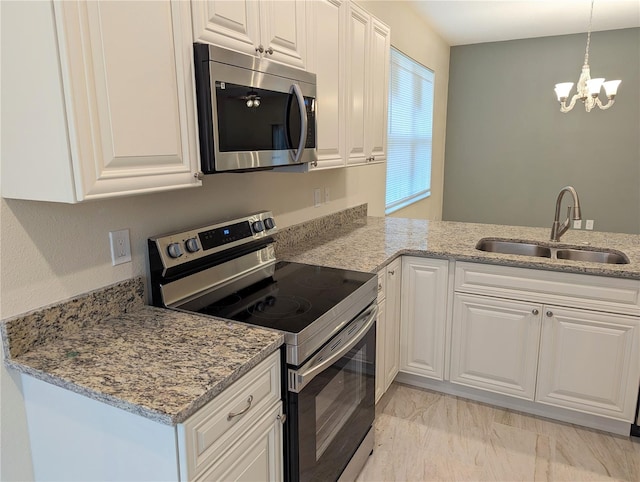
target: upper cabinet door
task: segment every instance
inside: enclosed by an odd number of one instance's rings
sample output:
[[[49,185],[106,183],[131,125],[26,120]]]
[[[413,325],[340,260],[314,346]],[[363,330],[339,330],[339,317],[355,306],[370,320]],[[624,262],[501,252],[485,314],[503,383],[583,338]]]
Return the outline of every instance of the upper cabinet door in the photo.
[[[261,42],[265,50],[264,57],[276,61],[295,67],[305,68],[306,44],[306,31],[305,0],[261,0],[260,5]]]
[[[386,148],[388,128],[388,95],[390,52],[390,31],[388,27],[372,17],[371,30],[370,63],[369,75],[370,79],[370,89],[367,119],[370,123],[367,133],[367,149],[372,162],[383,161],[386,157]]]
[[[260,7],[258,1],[244,0],[217,0],[213,1],[193,0],[192,9],[194,41],[199,41],[209,43],[233,50],[256,56],[260,53],[256,50],[260,44]]]
[[[199,158],[194,100],[190,12],[189,4],[179,1],[69,1],[52,2],[8,2],[2,16],[3,34],[15,41],[2,43],[3,77],[3,116],[12,119],[11,127],[3,141],[2,171],[3,197],[73,203],[86,200],[144,193],[199,185]]]
[[[348,139],[347,164],[362,164],[366,162],[368,157],[365,134],[367,121],[366,105],[367,105],[369,82],[368,70],[369,62],[369,30],[370,18],[369,14],[355,4],[351,3],[348,18],[347,65],[348,99],[347,103],[348,115]]]
[[[346,36],[346,25],[347,3],[342,0],[317,0],[309,3],[307,7],[308,57],[308,69],[317,75],[317,109],[316,113],[317,131],[317,166],[312,166],[312,169],[323,169],[341,167],[345,166],[346,132],[346,84],[345,80]]]
[[[192,5],[192,12],[194,31],[193,40],[208,43],[254,56],[258,56],[299,68],[306,68],[305,0],[193,0]]]

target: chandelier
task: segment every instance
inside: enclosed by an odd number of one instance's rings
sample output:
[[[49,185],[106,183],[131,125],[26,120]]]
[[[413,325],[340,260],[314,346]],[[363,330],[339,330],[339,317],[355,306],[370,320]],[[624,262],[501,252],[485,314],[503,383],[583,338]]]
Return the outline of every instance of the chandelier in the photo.
[[[573,109],[578,99],[584,103],[586,111],[589,112],[596,106],[603,110],[610,108],[614,103],[617,90],[622,80],[615,80],[607,81],[603,78],[599,78],[591,79],[590,72],[590,68],[588,63],[594,0],[592,0],[584,63],[577,85],[577,93],[573,95],[568,106],[566,102],[573,86],[573,82],[569,82],[559,83],[555,85],[555,92],[560,105],[561,112],[566,113]],[[603,104],[598,96],[602,87],[604,88],[605,94],[608,100],[607,104]]]

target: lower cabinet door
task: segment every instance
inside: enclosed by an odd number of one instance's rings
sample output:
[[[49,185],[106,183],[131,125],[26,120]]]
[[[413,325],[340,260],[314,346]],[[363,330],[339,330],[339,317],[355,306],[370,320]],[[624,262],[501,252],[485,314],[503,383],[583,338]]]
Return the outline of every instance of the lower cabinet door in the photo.
[[[283,428],[280,418],[282,414],[282,403],[279,402],[247,431],[236,444],[228,448],[204,474],[196,480],[200,481],[279,481],[283,480]]]
[[[634,420],[640,375],[640,358],[638,354],[640,343],[640,319],[635,317],[549,306],[545,306],[543,319],[536,401],[547,404],[630,422]]]
[[[447,307],[448,260],[413,257],[403,257],[402,266],[401,327],[400,355],[401,353],[400,371],[439,380],[444,380],[445,364],[445,338]]]
[[[494,298],[456,293],[454,300],[452,335],[450,382],[487,390],[529,400],[534,399],[540,330],[541,305]]]

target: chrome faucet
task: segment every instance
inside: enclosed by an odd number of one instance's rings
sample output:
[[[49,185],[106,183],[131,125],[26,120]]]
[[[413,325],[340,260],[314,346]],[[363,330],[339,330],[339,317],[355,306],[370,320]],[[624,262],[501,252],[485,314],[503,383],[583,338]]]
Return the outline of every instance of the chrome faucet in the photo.
[[[564,186],[561,190],[557,198],[554,221],[552,226],[550,240],[554,242],[559,242],[560,238],[569,228],[570,222],[570,217],[574,220],[581,220],[581,210],[578,195],[575,189],[571,186]],[[574,206],[568,206],[567,218],[561,225],[559,222],[561,203],[563,197],[566,192],[569,192],[573,198]]]

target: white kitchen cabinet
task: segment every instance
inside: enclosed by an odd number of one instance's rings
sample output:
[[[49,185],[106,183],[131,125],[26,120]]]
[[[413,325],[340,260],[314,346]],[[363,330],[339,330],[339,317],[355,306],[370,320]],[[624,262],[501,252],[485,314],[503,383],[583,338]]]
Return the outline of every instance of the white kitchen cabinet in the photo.
[[[3,99],[2,193],[3,197],[73,203],[86,200],[198,186],[199,160],[194,102],[190,10],[189,3],[178,1],[85,2],[81,1],[59,2],[8,2],[2,6],[2,36],[13,40],[2,43]]]
[[[379,310],[376,328],[376,372],[375,397],[376,403],[388,389],[398,373],[400,360],[400,298],[402,261],[399,257],[378,273],[378,297],[377,301]]]
[[[447,318],[448,280],[448,260],[413,257],[402,257],[402,273],[400,365],[401,372],[439,380],[443,380],[445,371],[445,343]]]
[[[533,303],[456,293],[454,299],[452,330],[450,378],[451,382],[518,397],[530,400],[534,399],[542,307]]]
[[[282,413],[280,355],[279,350],[253,368],[184,422],[176,426],[166,425],[22,374],[22,379],[35,479],[76,481],[95,480],[264,480],[274,481],[283,480]]]
[[[317,108],[316,112],[317,134],[317,165],[309,166],[313,170],[317,170],[344,167],[346,163],[345,159],[346,143],[346,103],[347,99],[346,66],[346,22],[348,3],[344,0],[316,0],[307,3],[308,61],[308,70],[315,73],[317,77]]]
[[[454,311],[452,334],[451,381],[596,416],[629,422],[634,418],[640,380],[640,282],[636,280],[618,279],[490,265],[458,262],[456,266]]]
[[[354,3],[350,3],[347,27],[347,81],[348,85],[347,118],[348,123],[347,150],[347,165],[356,165],[384,161],[386,157],[388,91],[389,74],[390,32],[388,27]]]
[[[192,0],[193,41],[213,44],[225,48],[254,56],[268,59],[299,68],[306,68],[306,17],[305,10],[307,3],[303,0]]]
[[[640,376],[640,320],[635,317],[545,305],[543,317],[536,396],[538,402],[627,421],[634,420]]]

